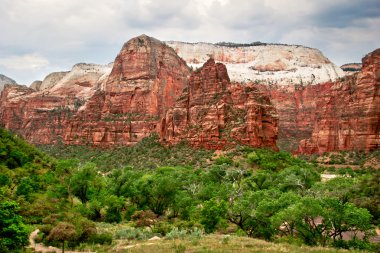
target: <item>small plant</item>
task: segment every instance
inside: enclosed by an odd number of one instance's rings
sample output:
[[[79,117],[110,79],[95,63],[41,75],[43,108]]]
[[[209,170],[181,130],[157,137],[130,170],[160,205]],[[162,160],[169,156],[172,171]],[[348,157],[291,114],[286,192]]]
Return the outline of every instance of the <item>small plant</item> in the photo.
[[[222,237],[221,242],[223,244],[228,244],[230,240],[230,236],[228,235],[226,235]]]
[[[151,232],[147,230],[144,230],[140,228],[135,229],[131,228],[125,228],[127,229],[118,230],[115,235],[115,238],[118,239],[137,240],[145,240],[150,238],[154,236],[155,235]]]
[[[190,237],[194,239],[199,239],[203,236],[203,232],[200,228],[196,227],[195,226],[191,232],[190,230]]]
[[[176,239],[181,239],[185,238],[185,235],[186,237],[188,231],[186,230],[180,230],[176,227],[166,235],[166,238],[169,239],[173,240]]]
[[[186,250],[186,246],[182,244],[174,244],[173,248],[174,248],[175,253],[184,253]]]

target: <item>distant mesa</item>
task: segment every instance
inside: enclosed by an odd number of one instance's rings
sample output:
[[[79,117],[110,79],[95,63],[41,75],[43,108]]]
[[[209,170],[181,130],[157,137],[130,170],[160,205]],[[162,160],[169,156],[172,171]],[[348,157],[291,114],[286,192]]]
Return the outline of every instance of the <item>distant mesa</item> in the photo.
[[[342,65],[340,68],[348,75],[359,72],[362,68],[362,64],[360,63],[349,63]]]

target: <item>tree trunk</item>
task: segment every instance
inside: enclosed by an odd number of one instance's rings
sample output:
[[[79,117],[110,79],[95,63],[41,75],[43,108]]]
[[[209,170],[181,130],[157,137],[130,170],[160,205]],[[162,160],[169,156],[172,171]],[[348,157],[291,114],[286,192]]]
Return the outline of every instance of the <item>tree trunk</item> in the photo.
[[[62,253],[64,253],[64,249],[65,241],[62,241]]]

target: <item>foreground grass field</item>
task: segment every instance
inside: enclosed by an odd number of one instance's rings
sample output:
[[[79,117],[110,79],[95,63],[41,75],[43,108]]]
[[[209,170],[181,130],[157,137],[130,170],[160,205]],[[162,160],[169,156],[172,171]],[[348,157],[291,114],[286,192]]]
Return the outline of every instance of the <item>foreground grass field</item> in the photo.
[[[355,252],[367,252],[365,251],[352,251],[330,248],[301,246],[282,243],[272,243],[261,240],[244,237],[219,235],[212,234],[204,236],[198,239],[184,238],[186,239],[175,239],[173,240],[165,239],[138,241],[117,240],[110,246],[94,246],[82,250],[101,252],[150,253],[224,253],[235,252],[246,253],[250,252],[257,253],[276,253],[280,252],[287,253],[332,253]]]

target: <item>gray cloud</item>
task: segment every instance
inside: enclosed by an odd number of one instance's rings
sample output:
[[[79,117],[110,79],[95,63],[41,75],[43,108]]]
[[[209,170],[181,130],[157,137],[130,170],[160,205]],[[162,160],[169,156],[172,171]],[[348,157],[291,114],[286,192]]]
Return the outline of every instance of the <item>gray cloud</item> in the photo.
[[[41,79],[51,71],[69,70],[76,62],[107,63],[114,60],[123,43],[133,37],[144,33],[162,40],[179,40],[193,42],[199,41],[214,42],[224,41],[241,42],[263,41],[305,45],[318,48],[335,63],[340,64],[350,61],[359,61],[363,55],[379,46],[380,36],[380,13],[378,0],[353,1],[349,0],[282,0],[191,0],[187,1],[169,0],[80,0],[1,0],[0,5],[0,15],[3,19],[0,23],[0,72],[22,83],[30,84],[34,79]]]
[[[380,4],[378,0],[368,0],[366,1],[331,1],[327,2],[319,7],[316,11],[314,15],[312,15],[312,19],[316,25],[326,27],[332,27],[341,28],[353,26],[359,26],[364,24],[358,21],[363,19],[367,19],[376,18],[380,16]]]

